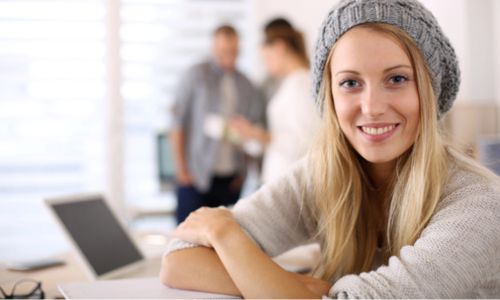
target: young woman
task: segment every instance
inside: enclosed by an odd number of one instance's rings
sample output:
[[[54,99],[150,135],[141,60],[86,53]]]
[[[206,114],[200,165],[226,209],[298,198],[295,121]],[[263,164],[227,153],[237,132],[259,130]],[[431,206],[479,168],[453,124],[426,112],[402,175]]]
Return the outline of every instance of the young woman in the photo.
[[[307,56],[302,34],[288,23],[280,22],[270,22],[265,31],[265,40],[262,50],[267,70],[274,78],[280,78],[281,82],[277,90],[268,104],[266,114],[269,131],[253,125],[247,119],[239,118],[233,120],[232,127],[240,136],[247,140],[255,140],[265,147],[262,170],[262,182],[267,183],[277,179],[284,175],[290,167],[305,155],[312,142],[314,133],[319,129],[320,120],[311,97],[311,84],[309,68],[309,60]]]
[[[324,296],[339,298],[496,298],[500,296],[500,183],[497,177],[446,144],[439,129],[441,117],[449,110],[458,91],[459,71],[454,51],[432,15],[418,2],[411,0],[348,0],[342,2],[331,11],[321,29],[314,62],[313,82],[322,116],[322,127],[311,153],[287,175],[240,202],[232,210],[203,208],[191,215],[174,233],[181,239],[172,242],[163,263],[161,275],[162,283],[174,287],[240,295],[246,298],[318,298]],[[288,273],[270,259],[288,249],[313,240],[320,241],[322,258],[314,277]]]

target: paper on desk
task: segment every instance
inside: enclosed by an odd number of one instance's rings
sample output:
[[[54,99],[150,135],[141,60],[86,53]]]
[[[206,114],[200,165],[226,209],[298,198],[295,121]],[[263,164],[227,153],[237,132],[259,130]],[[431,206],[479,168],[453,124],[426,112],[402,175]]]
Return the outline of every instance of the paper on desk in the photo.
[[[130,279],[118,280],[110,280],[89,282],[69,283],[59,285],[59,289],[66,299],[101,299],[105,298],[109,299],[120,298],[138,298],[161,299],[187,299],[191,298],[200,299],[238,299],[237,297],[219,294],[189,291],[184,290],[172,289],[165,286],[159,281],[159,278],[153,278]]]

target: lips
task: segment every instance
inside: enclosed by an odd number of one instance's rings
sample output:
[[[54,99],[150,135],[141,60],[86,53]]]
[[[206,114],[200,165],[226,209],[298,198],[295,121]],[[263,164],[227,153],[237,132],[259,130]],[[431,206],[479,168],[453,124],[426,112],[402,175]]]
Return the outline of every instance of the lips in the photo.
[[[384,140],[388,138],[396,131],[399,126],[399,123],[386,123],[382,124],[368,124],[357,127],[364,136],[371,141],[380,141]]]

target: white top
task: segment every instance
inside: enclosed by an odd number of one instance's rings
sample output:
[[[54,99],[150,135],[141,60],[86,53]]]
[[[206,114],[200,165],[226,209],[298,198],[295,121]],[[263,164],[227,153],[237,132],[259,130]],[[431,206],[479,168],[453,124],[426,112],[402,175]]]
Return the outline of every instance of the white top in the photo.
[[[290,74],[283,80],[279,88],[269,103],[267,109],[267,116],[271,140],[265,151],[263,164],[262,179],[264,183],[270,182],[284,175],[291,165],[303,157],[311,143],[316,132],[319,127],[320,120],[319,113],[315,107],[311,92],[311,82],[309,70],[305,69],[301,69]]]

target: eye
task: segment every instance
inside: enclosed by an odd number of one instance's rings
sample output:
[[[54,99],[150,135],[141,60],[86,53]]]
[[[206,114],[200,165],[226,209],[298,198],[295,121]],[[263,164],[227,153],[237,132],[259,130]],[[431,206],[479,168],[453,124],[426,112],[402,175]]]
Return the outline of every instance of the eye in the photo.
[[[400,75],[394,75],[396,76],[392,76],[389,81],[392,84],[401,84],[409,80],[408,79],[406,76]]]
[[[353,89],[359,87],[360,85],[358,81],[352,79],[348,79],[341,82],[340,82],[339,86],[349,89]]]

